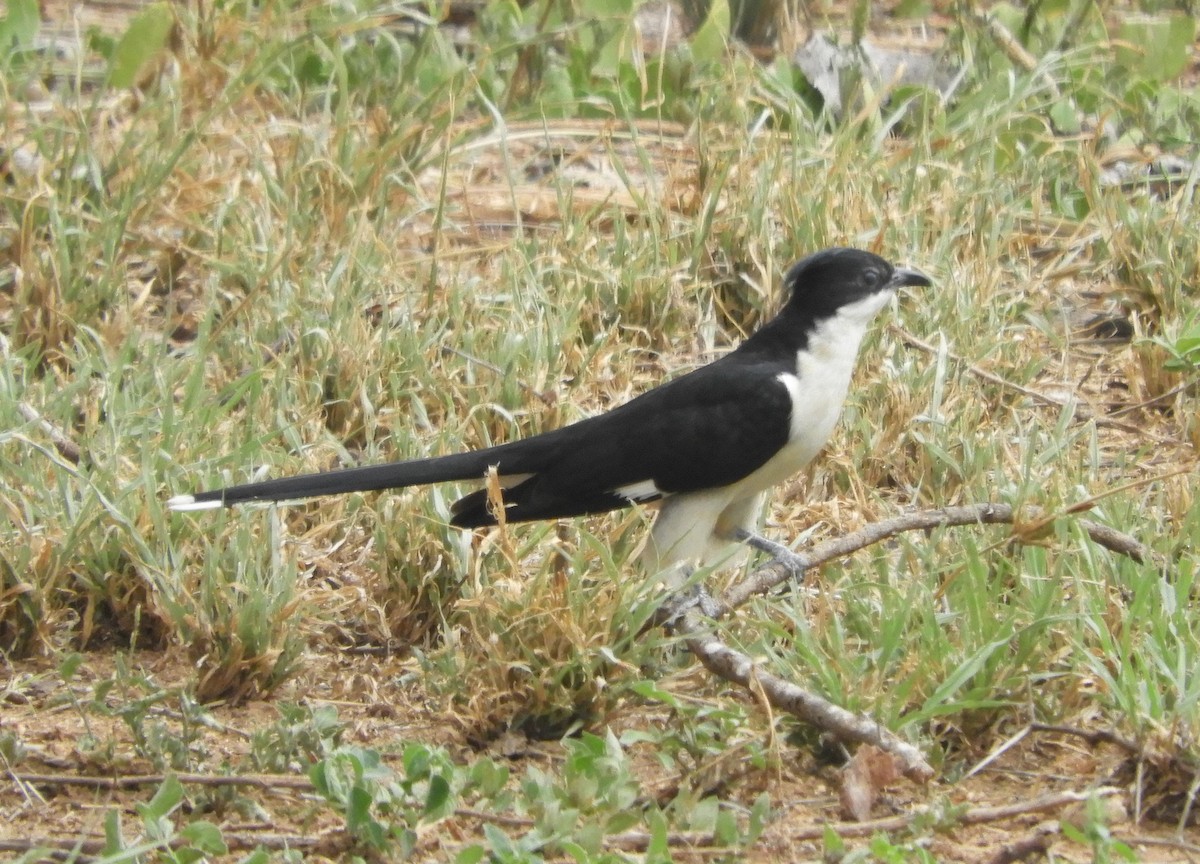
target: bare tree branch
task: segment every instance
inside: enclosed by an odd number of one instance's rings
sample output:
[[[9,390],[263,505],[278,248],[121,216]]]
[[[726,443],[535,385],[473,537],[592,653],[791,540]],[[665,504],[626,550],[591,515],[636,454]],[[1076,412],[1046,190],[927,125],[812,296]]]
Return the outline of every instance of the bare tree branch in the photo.
[[[903,774],[916,782],[927,782],[935,773],[919,750],[867,716],[856,715],[792,683],[756,667],[752,659],[725,644],[708,629],[694,610],[683,615],[675,629],[686,637],[689,648],[707,669],[717,676],[764,694],[769,704],[846,741],[872,744],[895,757]],[[1014,536],[1031,536],[1041,532],[1055,517],[1035,507],[1023,508],[1019,517],[1010,505],[987,503],[914,512],[876,523],[853,533],[824,542],[806,552],[794,553],[805,570],[844,556],[907,531],[956,526],[994,524],[1014,524]],[[769,563],[753,571],[746,579],[730,588],[722,598],[710,601],[704,611],[715,618],[723,618],[751,598],[794,578],[794,569],[780,562]],[[1095,543],[1140,562],[1152,560],[1162,565],[1158,556],[1133,537],[1090,520],[1080,519],[1078,523]]]
[[[994,524],[1017,524],[1017,515],[1011,505],[983,503],[914,512],[868,525],[863,529],[819,544],[806,552],[795,553],[807,568],[812,568],[875,544],[904,532],[956,526]],[[726,614],[745,603],[752,596],[765,593],[791,578],[790,571],[782,564],[770,563],[751,573],[745,580],[729,589],[718,602]],[[1139,562],[1153,561],[1160,564],[1165,563],[1143,544],[1131,536],[1091,520],[1081,519],[1078,523],[1095,543]],[[1039,507],[1025,507],[1019,515],[1030,523],[1048,524],[1049,519]]]
[[[808,723],[836,734],[842,740],[873,744],[899,760],[902,773],[916,782],[926,782],[934,777],[934,771],[917,748],[899,738],[885,727],[867,717],[855,714],[758,667],[750,657],[728,646],[706,629],[700,617],[694,611],[685,614],[677,629],[687,640],[687,645],[705,667],[718,676],[747,688],[759,690],[773,707],[787,712]]]

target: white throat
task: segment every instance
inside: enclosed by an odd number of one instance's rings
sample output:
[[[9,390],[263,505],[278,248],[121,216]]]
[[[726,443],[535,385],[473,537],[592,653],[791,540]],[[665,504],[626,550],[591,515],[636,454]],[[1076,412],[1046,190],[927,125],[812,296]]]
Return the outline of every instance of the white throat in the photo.
[[[842,307],[835,315],[823,321],[809,334],[806,347],[796,353],[796,374],[784,373],[778,377],[788,390],[792,403],[789,442],[781,452],[772,474],[777,478],[785,477],[798,470],[814,458],[827,441],[841,413],[861,343],[874,316],[888,301],[891,292],[881,292]]]

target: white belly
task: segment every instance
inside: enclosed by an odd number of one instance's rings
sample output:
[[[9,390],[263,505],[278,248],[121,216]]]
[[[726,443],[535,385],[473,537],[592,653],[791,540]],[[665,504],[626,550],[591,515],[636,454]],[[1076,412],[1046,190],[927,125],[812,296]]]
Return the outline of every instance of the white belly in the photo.
[[[751,530],[757,518],[762,493],[802,470],[826,444],[841,414],[859,346],[868,324],[887,298],[875,295],[845,308],[810,334],[807,347],[796,355],[796,373],[780,373],[777,379],[787,389],[791,403],[787,443],[757,470],[728,486],[667,497],[657,518],[643,561],[652,573],[669,566],[710,562],[716,550],[731,539],[732,529],[739,527]]]

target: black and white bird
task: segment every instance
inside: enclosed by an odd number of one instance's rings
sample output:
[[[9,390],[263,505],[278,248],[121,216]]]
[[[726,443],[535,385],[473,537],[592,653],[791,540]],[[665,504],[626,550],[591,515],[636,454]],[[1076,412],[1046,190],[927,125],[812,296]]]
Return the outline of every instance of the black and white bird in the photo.
[[[605,413],[530,438],[475,451],[270,480],[170,498],[167,505],[174,510],[199,510],[256,501],[273,501],[455,481],[482,480],[494,467],[503,488],[505,522],[556,519],[604,512],[638,503],[662,501],[641,564],[674,585],[693,567],[715,562],[731,543],[743,541],[778,554],[786,550],[753,534],[766,492],[803,468],[825,445],[841,413],[861,342],[874,316],[902,286],[930,286],[930,279],[916,270],[895,267],[875,254],[851,248],[832,248],[794,263],[784,278],[789,297],[779,314],[726,356],[645,393]],[[466,529],[497,524],[484,488],[461,497],[452,507],[452,524]]]

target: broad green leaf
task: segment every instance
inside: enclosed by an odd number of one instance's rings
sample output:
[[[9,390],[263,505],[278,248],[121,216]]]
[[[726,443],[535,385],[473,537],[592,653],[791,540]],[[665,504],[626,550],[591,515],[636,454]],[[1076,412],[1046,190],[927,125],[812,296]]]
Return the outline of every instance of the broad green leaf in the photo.
[[[705,63],[722,60],[726,55],[727,47],[730,31],[730,11],[728,0],[714,0],[704,22],[691,38],[692,55],[697,63]]]
[[[1174,79],[1183,72],[1189,62],[1191,46],[1196,36],[1196,20],[1190,15],[1181,12],[1157,16],[1135,18],[1123,22],[1119,30],[1119,40],[1116,54],[1118,63],[1132,72],[1160,82]]]
[[[204,820],[198,820],[184,826],[179,833],[188,843],[207,854],[214,855],[223,855],[228,853],[228,848],[218,827],[211,822]]]
[[[146,7],[134,17],[114,49],[109,72],[109,84],[116,88],[126,88],[134,86],[143,70],[158,57],[165,47],[174,23],[174,16],[168,3],[158,2]]]
[[[165,778],[153,797],[147,804],[139,805],[138,809],[144,817],[157,818],[165,817],[175,810],[183,799],[183,788],[176,776],[172,774]]]
[[[430,778],[424,808],[424,814],[425,818],[437,819],[447,814],[442,812],[450,798],[450,785],[442,775],[434,775]]]
[[[29,47],[39,31],[40,21],[37,0],[8,0],[6,16],[0,20],[0,60],[7,58],[14,50]]]
[[[83,660],[83,655],[77,652],[72,652],[65,657],[61,662],[59,668],[59,673],[65,682],[70,682],[74,677]]]
[[[103,856],[114,856],[125,848],[125,845],[121,829],[121,815],[119,810],[109,810],[105,817],[104,824],[105,841],[103,849]]]
[[[486,850],[480,845],[469,845],[461,850],[455,859],[455,864],[477,864],[485,858]]]

